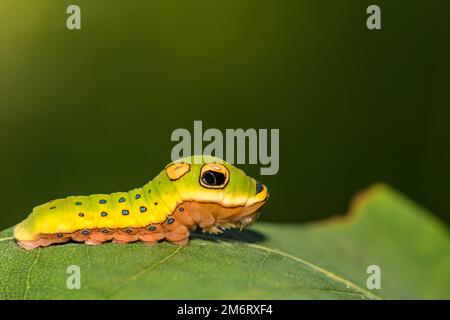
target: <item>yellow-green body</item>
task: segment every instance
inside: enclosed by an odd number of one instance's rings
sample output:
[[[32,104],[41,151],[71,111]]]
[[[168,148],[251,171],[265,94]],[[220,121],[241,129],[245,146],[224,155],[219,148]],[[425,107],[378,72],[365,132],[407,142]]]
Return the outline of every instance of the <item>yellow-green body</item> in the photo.
[[[108,228],[112,229],[129,227],[140,228],[150,225],[164,222],[180,203],[187,201],[193,201],[219,204],[224,207],[248,206],[263,200],[267,196],[267,192],[255,194],[255,187],[256,181],[248,176],[241,170],[217,158],[212,157],[193,156],[178,161],[190,164],[189,171],[176,180],[171,180],[165,170],[161,171],[154,179],[143,186],[127,192],[118,192],[110,194],[95,194],[88,196],[72,196],[62,199],[54,200],[34,208],[31,214],[15,228],[15,236],[18,240],[27,241],[36,239],[39,235],[48,234],[69,233],[85,229]],[[229,170],[229,181],[223,189],[210,189],[201,186],[199,182],[200,170],[205,163],[216,163],[221,163]],[[125,201],[119,201],[122,197]]]

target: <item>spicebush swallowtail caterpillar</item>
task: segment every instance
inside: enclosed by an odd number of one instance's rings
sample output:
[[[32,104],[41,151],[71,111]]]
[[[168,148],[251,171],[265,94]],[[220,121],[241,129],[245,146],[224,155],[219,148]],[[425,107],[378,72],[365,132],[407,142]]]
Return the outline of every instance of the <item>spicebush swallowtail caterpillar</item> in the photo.
[[[198,227],[204,232],[219,233],[225,228],[237,227],[242,228],[255,221],[268,197],[268,190],[263,184],[248,176],[243,171],[220,159],[210,156],[192,156],[170,163],[152,180],[142,187],[126,192],[118,192],[110,194],[95,194],[87,196],[75,196],[54,200],[34,208],[29,216],[15,227],[14,235],[19,245],[27,250],[72,240],[92,245],[100,244],[110,240],[116,243],[126,243],[140,240],[152,244],[164,239],[174,244],[184,245],[188,242],[190,231]]]

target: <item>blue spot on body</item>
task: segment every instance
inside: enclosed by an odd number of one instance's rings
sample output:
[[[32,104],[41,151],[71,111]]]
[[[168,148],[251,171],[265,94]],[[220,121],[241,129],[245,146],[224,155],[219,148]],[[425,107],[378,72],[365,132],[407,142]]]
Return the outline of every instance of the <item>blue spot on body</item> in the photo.
[[[79,201],[78,201],[74,204],[77,205],[81,205],[83,203]]]
[[[148,209],[144,206],[141,206],[140,208],[140,212],[146,212],[147,210]]]
[[[102,213],[101,211],[101,216],[103,217],[107,216],[107,212],[103,211]]]
[[[170,218],[169,218],[167,222],[168,224],[172,224],[175,220],[176,219]]]
[[[156,227],[155,226],[151,226],[147,229],[150,231],[152,231],[156,230]]]
[[[117,201],[121,202],[125,202],[125,198],[123,197],[122,197]]]
[[[264,187],[262,183],[258,182],[256,184],[256,194],[258,194],[263,191]]]
[[[89,233],[89,231],[87,230],[83,230],[82,233],[84,235],[88,235]]]
[[[98,202],[101,204],[105,204],[107,201],[103,199],[102,199]]]
[[[122,214],[124,215],[128,215],[129,213],[129,211],[127,210],[122,210]]]
[[[141,195],[140,194],[136,194],[135,199],[137,199],[141,198]]]
[[[80,213],[78,214],[80,217],[84,217],[84,213]]]

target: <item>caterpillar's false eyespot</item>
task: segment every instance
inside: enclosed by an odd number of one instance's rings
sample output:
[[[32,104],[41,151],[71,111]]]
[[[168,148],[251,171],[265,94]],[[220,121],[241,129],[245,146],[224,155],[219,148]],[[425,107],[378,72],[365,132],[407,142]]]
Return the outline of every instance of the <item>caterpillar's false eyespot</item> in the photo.
[[[224,165],[220,164],[212,163],[208,163],[203,166],[201,170],[199,180],[201,185],[206,188],[211,189],[223,189],[228,183],[230,174],[228,169]]]

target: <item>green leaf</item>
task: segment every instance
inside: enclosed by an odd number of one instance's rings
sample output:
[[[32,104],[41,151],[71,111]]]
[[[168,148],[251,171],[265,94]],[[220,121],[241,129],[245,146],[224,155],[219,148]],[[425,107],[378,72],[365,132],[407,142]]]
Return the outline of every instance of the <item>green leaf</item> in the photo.
[[[306,298],[335,299],[377,299],[381,298],[450,299],[450,239],[447,227],[422,208],[386,186],[377,185],[358,197],[353,203],[351,213],[343,217],[302,225],[290,225],[258,222],[250,229],[241,233],[233,231],[219,237],[195,235],[188,245],[179,247],[164,242],[153,246],[137,243],[122,245],[108,243],[98,246],[71,243],[38,249],[30,252],[19,249],[12,238],[12,228],[0,233],[0,298],[5,299],[149,299],[177,299],[181,298],[200,299],[275,299],[279,298],[298,299]],[[381,271],[381,289],[367,289],[368,265],[378,265]],[[80,266],[81,289],[67,289],[66,281],[72,275],[67,273],[67,268],[72,265]],[[295,202],[286,204],[284,210],[295,210]]]

